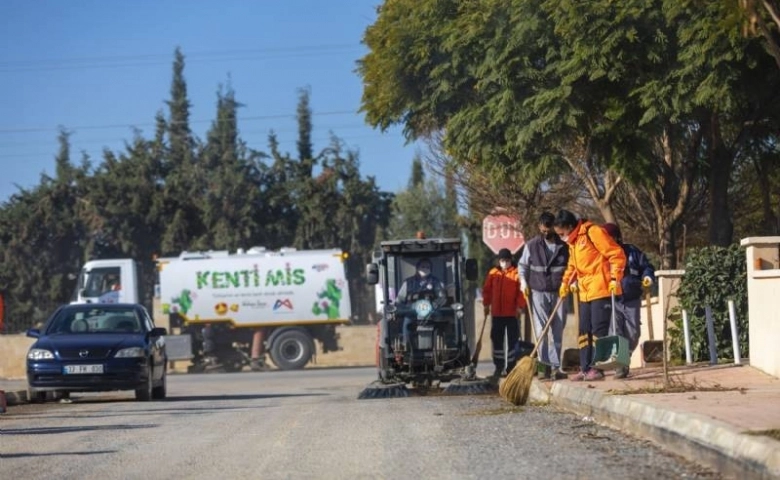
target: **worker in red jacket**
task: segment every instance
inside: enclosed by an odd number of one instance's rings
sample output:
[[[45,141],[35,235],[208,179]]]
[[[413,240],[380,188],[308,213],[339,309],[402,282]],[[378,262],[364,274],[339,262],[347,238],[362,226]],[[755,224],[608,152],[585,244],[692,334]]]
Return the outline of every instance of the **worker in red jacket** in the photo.
[[[518,271],[512,260],[512,253],[507,249],[500,249],[498,256],[498,265],[489,271],[485,280],[482,293],[485,315],[491,315],[491,339],[493,347],[492,354],[495,367],[493,378],[497,379],[511,371],[517,361],[515,347],[519,339],[520,331],[518,317],[527,305],[520,288]]]

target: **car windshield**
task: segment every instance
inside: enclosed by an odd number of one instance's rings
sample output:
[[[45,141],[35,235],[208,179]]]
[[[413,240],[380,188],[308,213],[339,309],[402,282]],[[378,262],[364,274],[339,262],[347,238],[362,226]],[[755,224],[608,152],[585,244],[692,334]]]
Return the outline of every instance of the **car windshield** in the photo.
[[[64,308],[51,321],[46,331],[47,334],[76,334],[99,333],[139,333],[143,331],[142,323],[133,308],[113,308],[109,309],[99,308],[82,309]]]

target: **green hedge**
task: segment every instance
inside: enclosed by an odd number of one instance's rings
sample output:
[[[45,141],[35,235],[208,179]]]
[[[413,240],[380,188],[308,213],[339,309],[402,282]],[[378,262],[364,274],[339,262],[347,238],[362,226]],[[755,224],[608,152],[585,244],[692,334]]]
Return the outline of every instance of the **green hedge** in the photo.
[[[673,360],[684,361],[685,356],[681,309],[686,309],[688,316],[691,340],[691,351],[694,362],[709,361],[709,349],[706,326],[705,306],[709,305],[713,313],[718,360],[734,359],[731,329],[728,312],[728,299],[734,300],[736,313],[741,357],[745,358],[749,357],[748,342],[748,319],[746,262],[745,251],[737,243],[727,248],[719,247],[705,247],[692,251],[685,264],[685,272],[677,293],[680,305],[670,316],[676,328],[670,328],[670,353]]]

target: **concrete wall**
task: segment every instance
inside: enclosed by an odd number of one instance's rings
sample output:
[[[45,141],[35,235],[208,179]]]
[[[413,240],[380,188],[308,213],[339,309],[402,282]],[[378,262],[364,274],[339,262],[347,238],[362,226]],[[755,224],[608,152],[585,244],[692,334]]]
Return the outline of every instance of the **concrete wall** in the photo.
[[[36,339],[27,337],[23,334],[18,335],[0,335],[0,378],[9,379],[18,379],[25,378],[26,374],[26,355],[29,348]]]
[[[780,351],[777,346],[778,333],[780,326],[780,237],[752,237],[742,239],[741,244],[746,250],[748,299],[750,365],[776,377],[780,376]]]

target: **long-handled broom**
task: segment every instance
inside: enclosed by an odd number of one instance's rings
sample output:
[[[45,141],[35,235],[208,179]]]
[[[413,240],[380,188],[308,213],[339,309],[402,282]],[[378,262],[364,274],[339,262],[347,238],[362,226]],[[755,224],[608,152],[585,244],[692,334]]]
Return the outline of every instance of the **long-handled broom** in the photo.
[[[474,353],[472,356],[471,363],[474,367],[477,365],[481,349],[483,336],[488,318],[488,314],[485,314],[482,325],[479,337],[475,346]]]
[[[515,405],[524,405],[527,401],[530,390],[530,386],[536,371],[536,358],[538,349],[541,342],[537,342],[529,356],[523,357],[520,361],[511,371],[499,387],[499,393],[501,397]],[[555,316],[563,301],[563,297],[560,297],[547,320],[541,333],[537,338],[544,339],[548,331]]]

